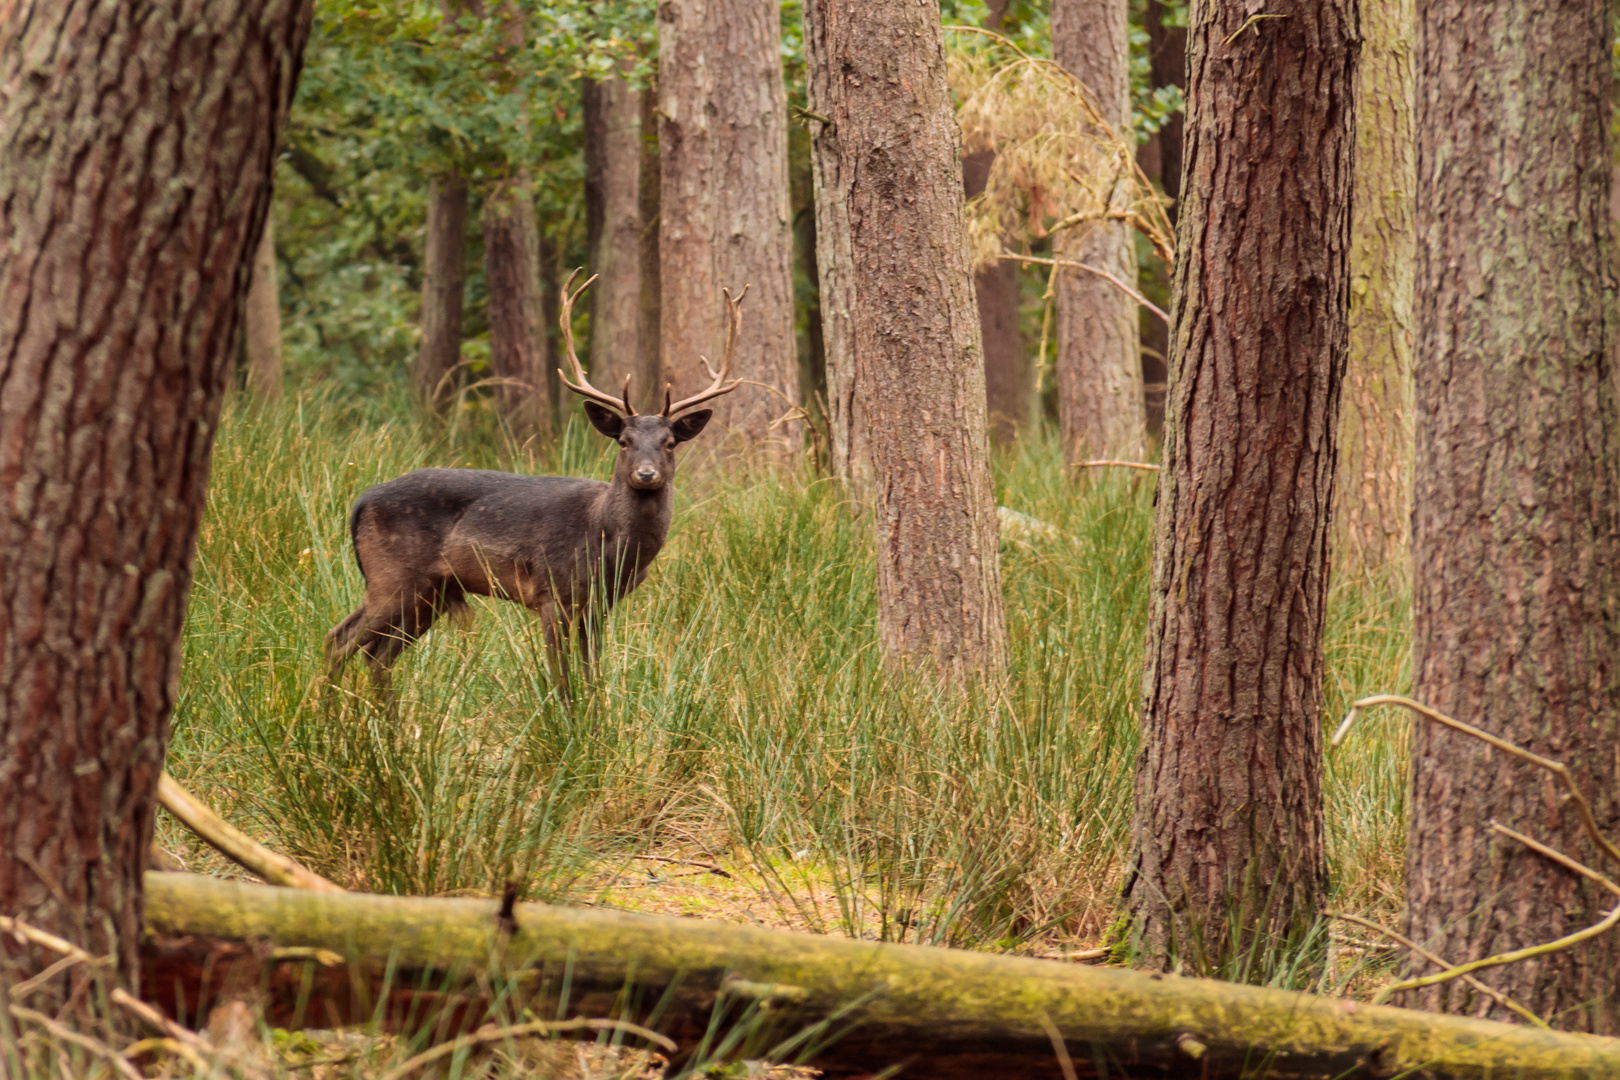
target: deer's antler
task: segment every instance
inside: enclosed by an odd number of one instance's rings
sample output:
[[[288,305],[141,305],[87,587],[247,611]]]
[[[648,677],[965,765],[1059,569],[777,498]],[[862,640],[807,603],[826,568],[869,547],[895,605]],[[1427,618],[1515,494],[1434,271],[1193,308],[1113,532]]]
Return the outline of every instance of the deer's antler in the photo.
[[[734,299],[729,289],[723,289],[727,306],[728,322],[724,357],[720,371],[716,374],[705,356],[700,356],[700,362],[712,381],[710,386],[700,393],[670,404],[667,386],[663,416],[670,417],[704,402],[735,390],[744,380],[738,379],[726,382],[731,366],[740,331],[741,316],[740,311],[741,304],[751,285],[746,285]]]
[[[621,396],[617,398],[595,388],[589,383],[575,350],[571,321],[574,302],[596,279],[596,275],[591,276],[576,290],[570,293],[569,286],[580,270],[574,269],[560,289],[560,313],[559,322],[564,341],[565,357],[577,383],[571,380],[560,368],[558,372],[564,386],[581,396],[622,412],[627,416],[638,415],[630,403],[628,395],[630,376],[626,376]]]

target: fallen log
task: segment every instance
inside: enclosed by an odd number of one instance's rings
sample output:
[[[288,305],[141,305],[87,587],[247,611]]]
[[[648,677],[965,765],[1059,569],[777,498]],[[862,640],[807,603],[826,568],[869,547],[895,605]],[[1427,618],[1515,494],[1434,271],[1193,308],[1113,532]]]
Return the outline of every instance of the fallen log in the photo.
[[[1620,1076],[1620,1041],[1223,983],[947,949],[834,939],[705,921],[570,907],[301,891],[150,871],[141,996],[182,1020],[231,995],[253,994],[275,1026],[327,1027],[365,1022],[452,1039],[490,1020],[508,1022],[525,1006],[541,1017],[606,1017],[647,1025],[691,1053],[737,1020],[750,1032],[734,1053],[758,1055],[777,1043],[835,1075],[867,1074],[900,1064],[906,1077],[1060,1076],[1106,1076],[1310,1080],[1418,1076],[1440,1080],[1564,1080]]]

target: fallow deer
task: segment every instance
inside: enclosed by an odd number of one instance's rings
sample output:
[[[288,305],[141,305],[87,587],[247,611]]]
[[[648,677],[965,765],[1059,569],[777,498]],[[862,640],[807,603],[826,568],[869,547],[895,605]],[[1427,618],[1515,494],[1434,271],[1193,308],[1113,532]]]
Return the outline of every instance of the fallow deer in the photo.
[[[351,538],[366,587],[364,602],[327,635],[326,651],[332,676],[355,652],[366,656],[375,681],[386,686],[392,662],[440,618],[464,607],[468,593],[518,601],[540,616],[552,669],[564,693],[569,692],[565,650],[571,635],[577,636],[587,678],[607,611],[641,583],[664,544],[671,521],[675,447],[699,435],[712,416],[711,409],[687,410],[738,388],[742,379],[728,380],[740,328],[740,306],[748,287],[734,298],[725,290],[729,326],[719,373],[699,357],[712,383],[698,394],[673,402],[667,385],[661,413],[640,414],[631,406],[628,376],[618,398],[592,387],[576,354],[571,327],[572,306],[594,277],[569,294],[572,274],[562,288],[560,324],[571,377],[559,370],[564,386],[582,397],[591,425],[621,446],[611,482],[454,468],[425,468],[368,489],[355,502],[350,519]]]

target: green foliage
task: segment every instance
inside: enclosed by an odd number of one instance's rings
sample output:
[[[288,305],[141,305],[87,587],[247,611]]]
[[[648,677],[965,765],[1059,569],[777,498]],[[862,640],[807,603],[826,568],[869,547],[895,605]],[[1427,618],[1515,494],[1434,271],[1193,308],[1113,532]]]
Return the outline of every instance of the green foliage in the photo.
[[[1055,536],[1007,535],[1002,552],[1012,664],[1006,692],[960,699],[886,673],[878,658],[870,522],[833,484],[810,477],[748,480],[687,450],[671,539],[646,584],[612,614],[598,685],[587,709],[570,711],[552,694],[534,619],[511,603],[477,602],[475,627],[439,626],[400,665],[394,709],[376,705],[356,672],[331,689],[320,681],[322,637],[361,597],[346,528],[348,506],[363,488],[424,464],[501,464],[491,443],[448,435],[403,413],[307,393],[275,412],[230,411],[221,430],[188,625],[170,769],[241,825],[349,886],[401,893],[489,892],[514,877],[535,897],[621,902],[609,883],[648,851],[722,860],[755,876],[751,911],[812,930],[903,940],[1010,949],[1051,927],[1087,939],[1107,925],[1128,840],[1152,515],[1152,482],[1138,474],[1100,476],[1080,487],[1066,480],[1054,438],[1034,437],[996,461],[999,502],[1055,526]],[[1379,740],[1363,736],[1328,762],[1331,850],[1342,902],[1382,912],[1399,889],[1402,742],[1395,724]],[[1329,723],[1351,696],[1404,685],[1400,605],[1365,583],[1335,592],[1329,638]],[[605,477],[612,446],[575,424],[548,457],[511,462],[522,470]]]

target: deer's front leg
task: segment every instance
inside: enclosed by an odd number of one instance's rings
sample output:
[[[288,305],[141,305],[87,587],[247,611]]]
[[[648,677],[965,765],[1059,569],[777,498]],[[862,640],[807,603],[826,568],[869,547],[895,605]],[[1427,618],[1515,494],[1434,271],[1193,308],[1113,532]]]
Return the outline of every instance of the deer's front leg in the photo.
[[[553,682],[565,700],[571,701],[573,697],[569,669],[569,617],[563,606],[549,596],[543,596],[528,605],[540,619],[546,648],[548,665],[552,675]]]

